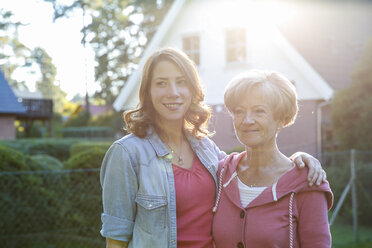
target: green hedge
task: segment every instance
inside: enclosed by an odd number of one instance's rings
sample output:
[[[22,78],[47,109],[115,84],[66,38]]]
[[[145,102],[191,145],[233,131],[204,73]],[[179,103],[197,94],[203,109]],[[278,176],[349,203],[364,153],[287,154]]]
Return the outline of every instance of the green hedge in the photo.
[[[30,155],[34,155],[43,154],[51,156],[61,161],[67,160],[70,156],[70,149],[73,144],[84,141],[81,139],[76,139],[68,138],[62,139],[44,138],[39,139],[22,139],[10,141],[0,141],[0,145],[6,146],[10,148],[14,149],[24,154]]]
[[[38,155],[34,155],[30,156],[30,160],[32,160],[32,169],[35,170],[58,170],[63,169],[63,163],[57,159],[49,155],[44,154],[40,154]]]
[[[61,129],[62,137],[77,138],[107,138],[114,137],[114,132],[112,128],[110,127],[101,127],[86,126],[82,127],[68,127]]]
[[[100,215],[102,211],[101,190],[99,179],[99,167],[106,151],[96,147],[76,154],[64,163],[65,168],[61,171],[62,163],[49,155],[41,154],[29,156],[6,146],[0,146],[0,211],[2,215],[0,222],[0,241],[4,247],[39,247],[46,242],[53,244],[53,235],[65,235],[67,239],[71,236],[78,237],[83,237],[88,240],[98,240],[97,235],[101,226]],[[82,168],[95,168],[93,169],[82,170]]]
[[[98,147],[92,147],[91,149],[78,153],[71,157],[70,158],[65,164],[65,168],[70,169],[79,169],[96,168],[100,168],[103,159],[106,152],[106,150]]]
[[[47,209],[48,205],[43,197],[42,190],[42,180],[38,177],[29,173],[34,161],[28,156],[8,147],[0,146],[0,196],[0,212],[2,213],[2,217],[0,221],[0,236],[20,234],[28,231],[30,227],[28,223],[23,220],[35,220],[33,216],[42,216],[43,212]],[[34,209],[34,205],[37,200],[39,208]],[[37,227],[36,227],[34,231],[38,231]],[[44,221],[41,219],[40,223]],[[11,210],[18,209],[15,211]]]
[[[103,141],[99,142],[84,142],[73,144],[70,150],[71,157],[81,152],[87,151],[92,149],[95,148],[99,148],[105,151],[107,151],[110,146],[111,146],[112,142]]]
[[[81,235],[93,236],[91,235],[99,232],[101,224],[100,215],[102,210],[101,189],[99,179],[99,169],[105,154],[106,150],[98,147],[93,147],[89,149],[75,154],[69,160],[65,162],[65,168],[74,170],[75,169],[86,169],[85,173],[75,173],[71,174],[66,189],[70,192],[76,191],[80,194],[71,198],[75,197],[78,199],[69,202],[69,213],[71,213],[69,217],[69,222],[71,226],[80,226],[85,228],[79,231]]]
[[[0,145],[0,171],[26,171],[30,170],[30,166],[26,163],[26,159],[22,153],[16,150],[6,146],[2,145]]]
[[[38,155],[42,154],[49,155],[56,158],[61,161],[67,160],[70,156],[70,149],[72,145],[71,141],[62,139],[57,141],[58,140],[51,140],[45,139],[47,140],[41,140],[36,142],[30,143],[28,149],[28,153],[31,155]]]

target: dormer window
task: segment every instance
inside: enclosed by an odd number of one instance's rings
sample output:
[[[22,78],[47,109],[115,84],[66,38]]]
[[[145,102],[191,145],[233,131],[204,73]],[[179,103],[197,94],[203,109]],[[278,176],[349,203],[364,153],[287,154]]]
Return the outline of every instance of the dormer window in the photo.
[[[186,36],[182,38],[183,51],[188,55],[191,60],[193,60],[196,65],[199,65],[200,63],[200,37],[197,35],[189,35],[191,36]]]
[[[226,30],[225,34],[226,50],[226,61],[227,63],[238,62],[244,62],[246,59],[246,33],[244,28],[231,28]]]

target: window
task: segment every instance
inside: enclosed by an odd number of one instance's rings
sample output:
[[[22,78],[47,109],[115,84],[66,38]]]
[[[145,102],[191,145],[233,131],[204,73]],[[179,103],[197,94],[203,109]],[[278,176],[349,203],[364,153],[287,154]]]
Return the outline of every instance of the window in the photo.
[[[246,59],[246,34],[244,29],[242,28],[232,28],[234,29],[230,29],[226,30],[226,36],[225,40],[226,44],[226,61],[227,63],[234,62],[244,62]]]
[[[183,42],[183,51],[188,55],[191,60],[193,60],[196,65],[199,65],[200,63],[200,38],[198,35],[195,35],[191,36],[183,37],[182,44]]]

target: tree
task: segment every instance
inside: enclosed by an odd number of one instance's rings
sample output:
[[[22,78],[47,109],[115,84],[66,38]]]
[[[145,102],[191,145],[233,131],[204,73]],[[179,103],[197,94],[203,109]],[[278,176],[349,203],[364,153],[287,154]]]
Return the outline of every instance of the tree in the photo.
[[[95,70],[95,79],[100,85],[100,90],[95,93],[95,97],[99,99],[105,100],[106,104],[112,104],[120,90],[129,76],[137,66],[138,61],[148,42],[154,34],[158,25],[162,20],[169,7],[173,1],[169,0],[160,1],[146,0],[103,0],[97,1],[75,0],[71,5],[61,5],[59,0],[44,0],[53,3],[55,12],[54,19],[56,19],[64,16],[68,17],[75,9],[80,8],[84,10],[87,15],[91,17],[91,23],[82,29],[83,37],[82,43],[88,42],[95,51],[95,59],[97,63]]]
[[[18,27],[23,24],[19,22],[13,20],[13,14],[9,11],[0,8],[0,65],[8,81],[11,86],[16,87],[20,89],[26,89],[28,88],[24,80],[21,81],[16,79],[14,76],[18,70],[26,69],[30,67],[30,62],[29,64],[31,50],[24,45],[18,40]]]
[[[333,128],[341,149],[349,149],[372,150],[372,96],[372,38],[367,43],[360,59],[356,65],[351,75],[352,77],[352,83],[350,87],[336,93],[332,105],[332,120]]]
[[[54,110],[58,112],[62,110],[62,106],[66,95],[66,93],[62,91],[56,81],[56,68],[52,62],[51,58],[44,49],[37,47],[33,49],[28,48],[18,40],[18,27],[24,24],[13,20],[13,14],[9,11],[0,9],[0,64],[11,86],[15,87],[22,90],[28,90],[26,79],[17,77],[17,73],[23,70],[27,75],[27,80],[34,79],[36,84],[36,88],[42,93],[44,97],[54,99]]]
[[[61,89],[55,78],[56,76],[56,68],[52,62],[51,58],[42,48],[36,47],[32,52],[32,58],[34,59],[35,63],[39,65],[40,73],[41,74],[40,78],[36,83],[36,88],[42,93],[45,98],[53,99],[54,107],[54,112],[61,112],[63,108],[64,101],[67,94],[63,91]]]

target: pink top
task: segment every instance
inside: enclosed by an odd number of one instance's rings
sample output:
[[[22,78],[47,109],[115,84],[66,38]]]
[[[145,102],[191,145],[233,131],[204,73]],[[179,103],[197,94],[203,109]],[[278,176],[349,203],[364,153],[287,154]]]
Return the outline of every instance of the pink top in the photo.
[[[175,183],[176,199],[177,229],[177,247],[180,248],[211,248],[213,245],[211,230],[213,216],[212,209],[214,203],[215,193],[215,184],[213,178],[207,170],[201,163],[197,156],[194,155],[192,166],[190,169],[185,169],[179,166],[173,165],[174,179]]]
[[[222,189],[218,196],[217,210],[214,216],[213,227],[213,233],[215,242],[217,248],[232,247],[290,247],[290,242],[293,241],[293,247],[299,247],[306,248],[308,247],[327,248],[331,247],[331,237],[329,229],[327,211],[332,206],[333,196],[328,183],[324,183],[319,186],[308,187],[307,179],[308,169],[299,169],[296,165],[287,172],[273,185],[268,187],[256,198],[249,203],[246,207],[242,207],[239,193],[237,177],[234,177],[234,173],[241,158],[244,157],[244,153],[228,155],[220,164],[219,173],[218,177],[222,176]],[[292,240],[289,230],[293,231]],[[293,199],[291,196],[293,192]]]

